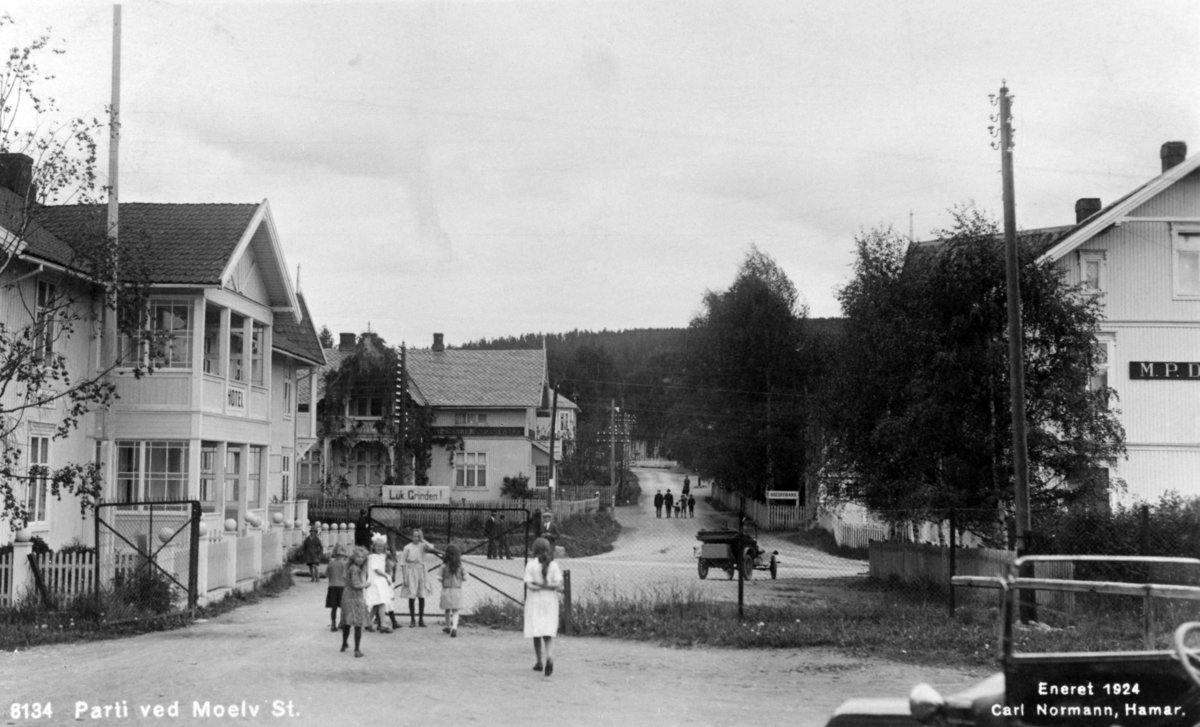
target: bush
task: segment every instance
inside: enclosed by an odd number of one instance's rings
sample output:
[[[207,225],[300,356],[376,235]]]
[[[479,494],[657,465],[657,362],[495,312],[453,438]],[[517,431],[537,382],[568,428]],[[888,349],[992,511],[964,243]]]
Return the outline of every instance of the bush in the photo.
[[[174,604],[178,599],[177,589],[174,583],[151,566],[147,565],[136,572],[133,576],[122,579],[115,588],[115,596],[121,602],[137,609],[143,610],[155,615],[163,614],[172,610]]]

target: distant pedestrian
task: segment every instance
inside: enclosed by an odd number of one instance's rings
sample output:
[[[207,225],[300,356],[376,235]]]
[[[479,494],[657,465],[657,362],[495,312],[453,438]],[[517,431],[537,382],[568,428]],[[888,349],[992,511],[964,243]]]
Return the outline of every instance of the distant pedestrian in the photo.
[[[364,592],[368,585],[367,568],[367,551],[360,547],[355,547],[350,556],[350,563],[347,569],[347,581],[341,601],[341,626],[343,641],[341,648],[342,653],[347,650],[350,630],[353,626],[354,632],[355,646],[354,657],[360,657],[364,655],[360,649],[361,643],[362,629],[369,624],[369,614],[364,596]]]
[[[346,545],[338,543],[333,549],[332,556],[327,568],[327,575],[328,585],[325,606],[330,609],[331,631],[338,631],[337,615],[346,582],[348,563],[346,556]]]
[[[534,671],[544,671],[545,676],[551,676],[554,666],[551,651],[551,641],[557,634],[559,615],[558,593],[563,589],[563,575],[558,563],[554,561],[554,550],[548,540],[540,538],[533,542],[533,558],[526,566],[524,580],[527,590],[524,608],[524,637],[532,638],[536,657]]]
[[[541,536],[549,541],[552,547],[555,547],[562,533],[557,521],[553,519],[552,512],[547,511],[542,513],[542,525],[540,529]]]
[[[510,553],[508,541],[508,532],[504,514],[500,514],[497,532],[498,543],[497,558],[511,559],[512,557]]]
[[[319,564],[324,551],[324,547],[320,538],[320,529],[314,524],[310,529],[309,535],[305,539],[302,546],[311,581],[315,583],[320,581],[319,572]]]
[[[451,544],[447,546],[441,572],[441,592],[439,605],[445,615],[445,626],[442,631],[453,637],[457,637],[457,628],[459,620],[459,614],[462,607],[462,587],[466,580],[466,573],[463,567],[461,550],[457,545]]]
[[[425,553],[442,554],[425,540],[421,528],[413,528],[411,541],[403,549],[400,561],[403,584],[401,597],[408,599],[410,611],[411,627],[425,627],[423,619],[426,597],[432,595],[432,588],[426,576],[425,563]],[[419,610],[413,606],[419,606]]]
[[[664,501],[664,497],[660,488],[656,493],[653,500],[656,514],[656,518],[661,518]]]
[[[496,519],[496,512],[492,510],[484,526],[484,534],[487,540],[486,551],[487,559],[496,559],[498,556],[498,548],[497,537],[499,525]]]
[[[682,509],[685,507],[683,498],[681,496],[681,501],[674,504],[673,507],[673,513],[676,518],[680,518]]]
[[[671,512],[674,505],[674,498],[669,488],[664,496],[664,504],[668,520],[671,516]]]
[[[689,494],[688,499],[688,509],[690,518],[694,518],[694,513],[695,509],[696,501],[694,494]]]
[[[690,481],[689,476],[685,475],[681,496],[686,497],[690,492]]]

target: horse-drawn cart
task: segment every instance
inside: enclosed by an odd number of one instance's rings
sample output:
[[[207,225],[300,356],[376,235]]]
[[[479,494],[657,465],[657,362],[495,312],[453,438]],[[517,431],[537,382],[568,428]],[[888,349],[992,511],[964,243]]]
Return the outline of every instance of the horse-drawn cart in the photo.
[[[729,529],[722,530],[702,530],[697,533],[697,539],[701,541],[701,545],[694,549],[699,578],[705,579],[711,567],[724,570],[728,578],[732,580],[736,568],[742,568],[743,578],[750,579],[753,570],[769,570],[772,579],[776,579],[779,560],[778,551],[768,552],[759,548],[756,535]]]

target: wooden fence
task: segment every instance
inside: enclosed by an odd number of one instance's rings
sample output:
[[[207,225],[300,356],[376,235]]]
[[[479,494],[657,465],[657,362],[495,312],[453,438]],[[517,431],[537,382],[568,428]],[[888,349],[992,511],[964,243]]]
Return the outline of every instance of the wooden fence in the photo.
[[[822,510],[817,516],[817,523],[824,529],[833,534],[836,543],[839,547],[860,548],[867,548],[870,542],[888,540],[892,538],[892,530],[888,525],[863,518],[848,518],[836,512],[828,510]]]
[[[798,530],[805,528],[817,517],[814,508],[789,504],[783,505],[759,502],[735,492],[726,489],[714,483],[711,492],[711,498],[725,509],[735,512],[744,507],[746,516],[756,524],[759,529],[769,531]]]
[[[8,607],[12,605],[13,552],[10,552],[0,555],[0,607]]]

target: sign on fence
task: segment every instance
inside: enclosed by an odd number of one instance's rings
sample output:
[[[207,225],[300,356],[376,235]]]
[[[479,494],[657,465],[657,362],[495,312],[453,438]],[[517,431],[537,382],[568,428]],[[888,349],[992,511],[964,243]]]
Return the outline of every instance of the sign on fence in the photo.
[[[384,503],[427,504],[440,504],[444,505],[450,503],[450,488],[446,487],[387,486],[383,486],[383,499]]]
[[[766,499],[769,501],[781,500],[798,502],[799,498],[799,492],[794,490],[789,491],[769,490],[766,493]]]

